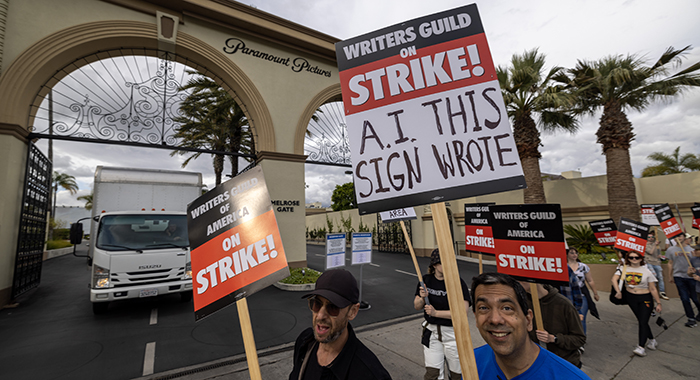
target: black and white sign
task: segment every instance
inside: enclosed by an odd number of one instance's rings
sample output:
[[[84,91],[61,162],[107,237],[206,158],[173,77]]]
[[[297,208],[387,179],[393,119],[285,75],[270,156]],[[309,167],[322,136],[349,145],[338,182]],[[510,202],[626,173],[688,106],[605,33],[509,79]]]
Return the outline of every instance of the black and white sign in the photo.
[[[372,232],[363,232],[361,233],[352,233],[352,250],[351,265],[367,264],[371,263],[372,259]]]
[[[334,234],[326,234],[326,269],[345,266],[346,238],[346,233],[338,233]]]
[[[526,186],[490,51],[476,4],[462,7],[408,21],[335,44],[351,151],[355,189],[360,213],[364,214],[523,188]]]
[[[380,216],[383,223],[386,223],[416,219],[417,217],[414,208],[410,207],[409,208],[405,208],[394,210],[380,212]]]

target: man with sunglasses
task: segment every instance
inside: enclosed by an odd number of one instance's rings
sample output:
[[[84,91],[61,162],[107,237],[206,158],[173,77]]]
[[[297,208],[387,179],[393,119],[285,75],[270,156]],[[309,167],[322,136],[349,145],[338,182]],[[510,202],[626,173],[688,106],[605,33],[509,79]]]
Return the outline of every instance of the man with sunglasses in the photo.
[[[301,333],[296,340],[293,359],[294,366],[288,380],[336,379],[340,380],[363,379],[391,379],[391,377],[374,354],[357,338],[349,322],[355,318],[359,310],[359,291],[356,279],[351,273],[343,269],[335,269],[324,272],[317,280],[315,290],[303,296],[307,301],[312,314],[313,325]]]

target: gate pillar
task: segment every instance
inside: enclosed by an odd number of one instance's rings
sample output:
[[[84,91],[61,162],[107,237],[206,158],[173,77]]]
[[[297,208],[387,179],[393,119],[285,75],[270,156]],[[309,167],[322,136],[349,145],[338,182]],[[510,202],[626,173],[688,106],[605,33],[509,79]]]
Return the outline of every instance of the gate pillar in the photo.
[[[18,240],[19,219],[22,201],[23,187],[28,146],[27,142],[23,139],[27,133],[14,126],[0,125],[0,160],[3,164],[0,168],[0,209],[0,241],[4,242],[0,246],[0,308],[9,302],[11,297],[13,275],[15,266],[15,259]]]
[[[291,267],[306,267],[305,211],[305,155],[301,155],[264,151],[257,153],[258,162],[262,167],[279,228],[287,260]]]

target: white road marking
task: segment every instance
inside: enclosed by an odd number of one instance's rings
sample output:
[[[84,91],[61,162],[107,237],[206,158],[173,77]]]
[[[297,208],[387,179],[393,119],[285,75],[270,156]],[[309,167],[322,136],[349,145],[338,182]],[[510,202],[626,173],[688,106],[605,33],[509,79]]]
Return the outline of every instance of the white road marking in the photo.
[[[372,263],[369,263],[369,265],[376,267],[380,267],[380,265]]]
[[[156,342],[147,343],[145,351],[143,367],[143,376],[150,375],[154,373],[154,368],[155,354]]]
[[[315,256],[320,257],[324,257],[327,255],[321,254],[315,254]]]
[[[153,308],[150,317],[150,325],[154,325],[157,324],[157,317],[158,315],[157,308]]]
[[[395,269],[396,272],[397,270],[397,272],[409,275],[416,277],[418,276],[414,273],[406,272],[401,270]]]

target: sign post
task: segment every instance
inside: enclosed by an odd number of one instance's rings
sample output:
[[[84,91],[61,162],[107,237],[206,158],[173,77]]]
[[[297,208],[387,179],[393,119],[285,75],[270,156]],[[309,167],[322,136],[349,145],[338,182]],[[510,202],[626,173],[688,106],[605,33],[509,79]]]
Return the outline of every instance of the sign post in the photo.
[[[262,169],[258,166],[216,187],[188,205],[188,233],[191,249],[191,262],[195,285],[193,292],[195,321],[200,320],[235,302],[237,304],[250,375],[253,380],[261,379],[259,364],[248,310],[246,297],[290,275],[288,265]]]
[[[351,265],[360,265],[360,276],[359,293],[360,309],[368,309],[371,307],[367,302],[363,301],[362,295],[363,281],[363,268],[365,263],[371,263],[372,257],[372,232],[363,232],[359,233],[353,232],[351,236],[352,241],[351,246]]]
[[[383,212],[380,213],[380,217],[382,218],[382,222],[387,223],[399,220],[405,239],[407,243],[414,267],[421,286],[425,289],[427,294],[427,289],[424,284],[422,274],[419,266],[417,260],[413,246],[405,225],[404,220],[417,219],[414,208],[405,208],[407,209],[402,209]],[[430,305],[428,297],[425,298],[426,305]]]

